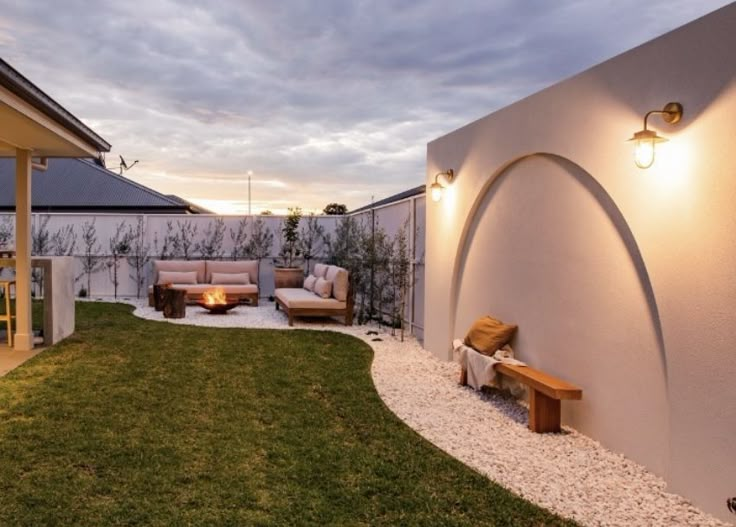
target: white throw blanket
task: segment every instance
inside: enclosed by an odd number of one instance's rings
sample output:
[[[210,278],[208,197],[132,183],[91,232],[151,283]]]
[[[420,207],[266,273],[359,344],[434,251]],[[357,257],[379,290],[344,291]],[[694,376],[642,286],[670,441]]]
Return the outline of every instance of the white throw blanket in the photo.
[[[461,340],[457,339],[453,341],[454,350],[453,353],[455,360],[461,364],[467,371],[467,384],[477,390],[485,385],[498,387],[502,387],[499,382],[495,370],[496,364],[503,363],[524,366],[527,364],[515,359],[512,348],[508,344],[496,351],[492,357],[480,353],[468,346],[464,345]],[[513,387],[506,384],[505,388],[510,388],[514,392]]]

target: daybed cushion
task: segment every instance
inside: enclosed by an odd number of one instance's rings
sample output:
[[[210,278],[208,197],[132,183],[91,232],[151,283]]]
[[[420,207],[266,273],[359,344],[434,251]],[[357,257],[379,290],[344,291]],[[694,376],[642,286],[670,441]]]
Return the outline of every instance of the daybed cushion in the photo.
[[[326,273],[325,278],[328,281],[332,282],[333,286],[332,294],[338,301],[346,301],[348,292],[348,272],[343,268],[335,266],[329,266]]]
[[[346,309],[346,303],[337,300],[333,298],[329,298],[323,299],[304,289],[296,288],[280,288],[275,290],[274,294],[279,299],[289,308],[326,309]]]
[[[250,284],[250,276],[248,272],[242,273],[223,273],[213,272],[211,275],[211,283],[214,285],[225,285],[229,284],[244,285]]]
[[[258,260],[244,260],[240,261],[206,261],[206,283],[212,283],[212,273],[248,273],[250,278],[251,283],[258,284]]]
[[[316,283],[317,279],[315,276],[310,274],[309,276],[305,278],[303,286],[304,289],[311,292],[314,292],[314,287]]]
[[[193,260],[189,261],[185,260],[154,260],[153,264],[155,272],[155,279],[154,283],[161,283],[158,274],[162,271],[171,271],[180,272],[195,271],[197,274],[197,283],[201,283],[205,282],[205,261]]]
[[[326,274],[327,270],[329,266],[325,264],[318,263],[316,264],[315,264],[313,273],[315,277],[320,278],[320,277],[324,278]]]
[[[499,349],[510,341],[519,326],[506,324],[490,316],[484,316],[474,322],[465,338],[464,343],[480,353],[491,356]]]
[[[164,284],[169,283],[174,284],[197,284],[197,271],[160,271],[158,281],[159,284]]]
[[[317,280],[314,287],[314,294],[324,299],[330,298],[332,291],[332,282],[320,277]]]
[[[234,295],[248,293],[258,293],[258,287],[254,284],[240,285],[230,284],[228,285],[217,286],[225,290],[226,295]],[[182,284],[172,284],[172,288],[185,290],[190,294],[200,294],[205,291],[213,289],[213,284],[198,284],[194,285]]]

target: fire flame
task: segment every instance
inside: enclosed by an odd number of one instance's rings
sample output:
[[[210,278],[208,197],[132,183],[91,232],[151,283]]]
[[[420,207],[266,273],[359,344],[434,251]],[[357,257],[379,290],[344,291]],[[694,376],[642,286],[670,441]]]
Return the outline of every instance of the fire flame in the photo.
[[[203,300],[205,304],[210,305],[227,304],[227,300],[225,291],[222,287],[217,287],[203,292]]]

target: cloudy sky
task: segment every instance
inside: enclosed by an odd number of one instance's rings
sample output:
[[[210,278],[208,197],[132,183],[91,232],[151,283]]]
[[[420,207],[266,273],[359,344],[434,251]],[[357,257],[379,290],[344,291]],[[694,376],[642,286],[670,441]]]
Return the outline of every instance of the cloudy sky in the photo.
[[[351,209],[423,183],[427,142],[536,91],[729,3],[721,0],[483,0],[433,1],[389,0],[124,0],[0,0],[0,55],[114,145],[107,166],[117,166],[118,155],[141,162],[125,175],[166,194],[174,193],[222,213],[247,211],[247,172],[252,171],[252,212],[268,209],[278,212],[295,205],[318,211],[329,202],[342,202]]]

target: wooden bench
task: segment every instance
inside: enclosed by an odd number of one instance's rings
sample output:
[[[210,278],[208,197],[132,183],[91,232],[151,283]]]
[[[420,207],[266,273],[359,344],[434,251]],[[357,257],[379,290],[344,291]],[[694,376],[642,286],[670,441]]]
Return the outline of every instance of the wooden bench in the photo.
[[[529,427],[531,431],[538,433],[557,433],[561,431],[561,399],[576,400],[582,399],[582,389],[565,381],[530,367],[500,363],[495,366],[496,372],[515,379],[529,387]],[[467,372],[464,368],[461,372],[460,385],[466,385]]]

